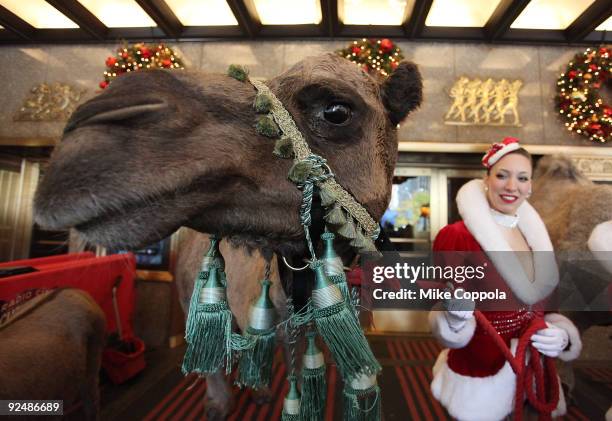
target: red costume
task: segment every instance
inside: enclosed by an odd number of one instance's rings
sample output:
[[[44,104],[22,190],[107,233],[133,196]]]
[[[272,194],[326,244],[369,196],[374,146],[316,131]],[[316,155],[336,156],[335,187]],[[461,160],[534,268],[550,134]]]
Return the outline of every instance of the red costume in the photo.
[[[442,229],[434,241],[434,251],[459,251],[484,252],[495,269],[495,274],[486,277],[487,290],[498,289],[506,292],[518,305],[511,311],[488,311],[483,313],[514,353],[517,339],[530,321],[535,317],[544,315],[537,309],[558,284],[558,272],[551,243],[544,225],[536,211],[525,201],[518,210],[519,220],[518,227],[532,251],[544,251],[548,253],[533,253],[535,280],[529,280],[516,256],[504,238],[493,218],[480,180],[473,180],[462,187],[457,197],[458,208],[463,220]],[[463,420],[501,420],[513,411],[516,382],[516,375],[498,347],[487,333],[471,318],[458,332],[451,329],[443,311],[431,311],[430,316],[431,331],[446,348],[440,353],[433,370],[434,376],[431,386],[433,396],[442,403],[453,417]],[[577,330],[571,321],[560,314],[550,313],[544,316],[547,322],[565,330],[570,338],[570,346],[558,357],[565,361],[577,358],[581,349],[581,341]],[[552,416],[565,414],[565,402],[561,390],[559,403]],[[461,286],[467,290],[474,288],[467,283]]]

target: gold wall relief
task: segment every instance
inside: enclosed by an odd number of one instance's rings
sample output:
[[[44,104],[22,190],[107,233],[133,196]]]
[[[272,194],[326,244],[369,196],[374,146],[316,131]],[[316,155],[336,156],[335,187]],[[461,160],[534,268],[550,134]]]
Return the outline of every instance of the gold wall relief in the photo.
[[[32,88],[20,108],[14,116],[14,121],[65,121],[72,113],[81,99],[86,90],[82,89],[78,89],[70,85],[56,82],[52,84],[42,83]]]
[[[453,101],[450,108],[444,117],[445,124],[456,125],[516,126],[521,126],[518,110],[518,93],[523,84],[520,80],[510,81],[506,79],[496,80],[490,78],[483,80],[478,78],[472,79],[465,77],[460,77],[451,88],[449,95]]]

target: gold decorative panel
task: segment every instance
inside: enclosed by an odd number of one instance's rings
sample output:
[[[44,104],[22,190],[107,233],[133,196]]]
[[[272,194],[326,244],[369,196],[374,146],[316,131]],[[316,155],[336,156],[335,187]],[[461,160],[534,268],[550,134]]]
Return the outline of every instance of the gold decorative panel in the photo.
[[[36,86],[31,89],[23,104],[14,117],[14,121],[65,121],[72,113],[86,91],[77,89],[69,85],[56,82],[52,84],[43,83]]]
[[[465,77],[460,77],[451,88],[449,95],[453,101],[450,108],[445,116],[445,124],[456,125],[516,126],[521,126],[518,110],[519,101],[518,94],[523,84],[520,80],[510,81],[506,79],[496,80],[490,78],[483,80],[478,78],[472,79]]]

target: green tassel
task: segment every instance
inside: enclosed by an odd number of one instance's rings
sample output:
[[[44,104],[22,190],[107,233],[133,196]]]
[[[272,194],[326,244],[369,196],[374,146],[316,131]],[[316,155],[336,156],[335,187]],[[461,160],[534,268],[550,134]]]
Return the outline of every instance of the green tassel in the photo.
[[[239,364],[239,373],[237,381],[237,385],[250,387],[257,389],[269,386],[271,378],[274,348],[275,346],[275,328],[265,331],[255,330],[249,327],[246,332],[247,338],[249,336],[255,340],[255,346],[244,351],[241,356]]]
[[[281,421],[297,421],[301,420],[300,415],[300,411],[301,401],[300,394],[297,387],[297,381],[295,376],[290,376],[288,379],[290,386],[287,394],[284,399],[283,406]]]
[[[343,275],[341,276],[330,276],[328,277],[331,282],[338,287],[344,299],[348,302],[350,298],[350,294],[347,281],[345,276]]]
[[[363,235],[360,230],[356,230],[356,235],[354,239],[350,241],[350,245],[358,249],[362,249],[366,247],[371,240]]]
[[[187,348],[182,366],[183,373],[187,374],[193,372],[204,374],[211,374],[215,372],[222,366],[227,354],[231,351],[228,342],[231,337],[232,314],[227,304],[226,291],[219,278],[217,266],[211,266],[207,277],[202,276],[198,278],[190,306],[186,334]]]
[[[282,137],[276,141],[275,146],[273,152],[276,156],[283,158],[291,158],[293,154],[293,145],[290,139],[286,137]]]
[[[327,223],[337,226],[346,224],[347,220],[342,209],[339,205],[336,205],[325,214],[324,218]]]
[[[266,116],[260,116],[257,120],[255,127],[256,131],[260,134],[267,137],[272,138],[276,138],[280,136],[280,129],[274,120],[270,116],[264,115]]]
[[[329,189],[322,188],[319,190],[319,194],[322,206],[326,207],[330,207],[331,206],[335,203],[337,199],[335,196]]]
[[[228,69],[228,76],[229,76],[239,81],[243,82],[247,80],[248,78],[248,70],[242,66],[233,64],[230,64],[229,68]]]
[[[381,417],[381,395],[379,386],[377,385],[375,376],[362,376],[358,377],[359,381],[354,380],[346,384],[343,391],[344,399],[344,421],[380,421]]]
[[[302,183],[306,181],[312,170],[313,166],[312,162],[308,161],[298,161],[290,168],[288,178],[295,183]]]
[[[306,351],[303,357],[302,380],[302,397],[300,406],[301,416],[303,420],[311,420],[316,421],[324,419],[327,392],[326,377],[326,368],[323,354],[316,344],[314,331],[307,333],[308,342]]]
[[[374,374],[380,371],[381,367],[374,356],[364,335],[354,315],[337,286],[330,282],[325,274],[322,262],[316,260],[311,266],[315,272],[315,284],[312,295],[312,301],[314,308],[314,316],[317,329],[329,348],[343,378],[355,378],[359,373]]]
[[[256,95],[255,100],[253,105],[256,112],[262,114],[266,114],[271,110],[272,106],[272,101],[269,96],[265,94],[260,93]]]
[[[190,302],[186,324],[186,338],[192,336],[194,328],[195,315],[200,294],[201,289],[205,283],[211,266],[219,267],[222,273],[221,276],[222,282],[225,286],[225,274],[223,271],[225,263],[219,249],[219,238],[214,235],[210,235],[210,245],[202,261],[200,269],[195,282]]]
[[[330,232],[325,232],[320,236],[324,243],[324,250],[320,260],[323,262],[325,273],[334,284],[338,286],[345,300],[348,300],[349,296],[348,286],[346,280],[343,263],[340,257],[337,255],[333,246],[335,235]]]
[[[359,253],[364,254],[368,254],[371,258],[375,259],[382,258],[382,254],[376,247],[373,240],[367,239],[365,243],[365,246],[359,249]]]
[[[344,225],[341,226],[337,231],[337,233],[346,239],[354,239],[357,237],[357,233],[353,220],[349,217]]]
[[[262,290],[259,297],[252,305],[250,309],[249,325],[245,334],[254,340],[254,346],[243,351],[239,365],[239,374],[237,382],[239,385],[251,387],[257,389],[261,387],[269,386],[271,378],[272,367],[275,342],[275,326],[274,324],[275,312],[273,304],[269,296],[269,291],[271,283],[267,280],[262,281]]]

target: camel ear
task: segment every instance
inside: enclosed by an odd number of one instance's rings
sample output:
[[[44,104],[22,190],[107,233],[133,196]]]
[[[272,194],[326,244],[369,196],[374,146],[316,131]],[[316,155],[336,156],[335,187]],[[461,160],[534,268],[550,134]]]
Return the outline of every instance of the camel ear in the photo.
[[[419,106],[422,100],[422,78],[417,66],[411,62],[402,62],[390,76],[385,81],[382,86],[382,97],[383,103],[388,112],[389,118],[394,125],[398,124],[413,110]]]

